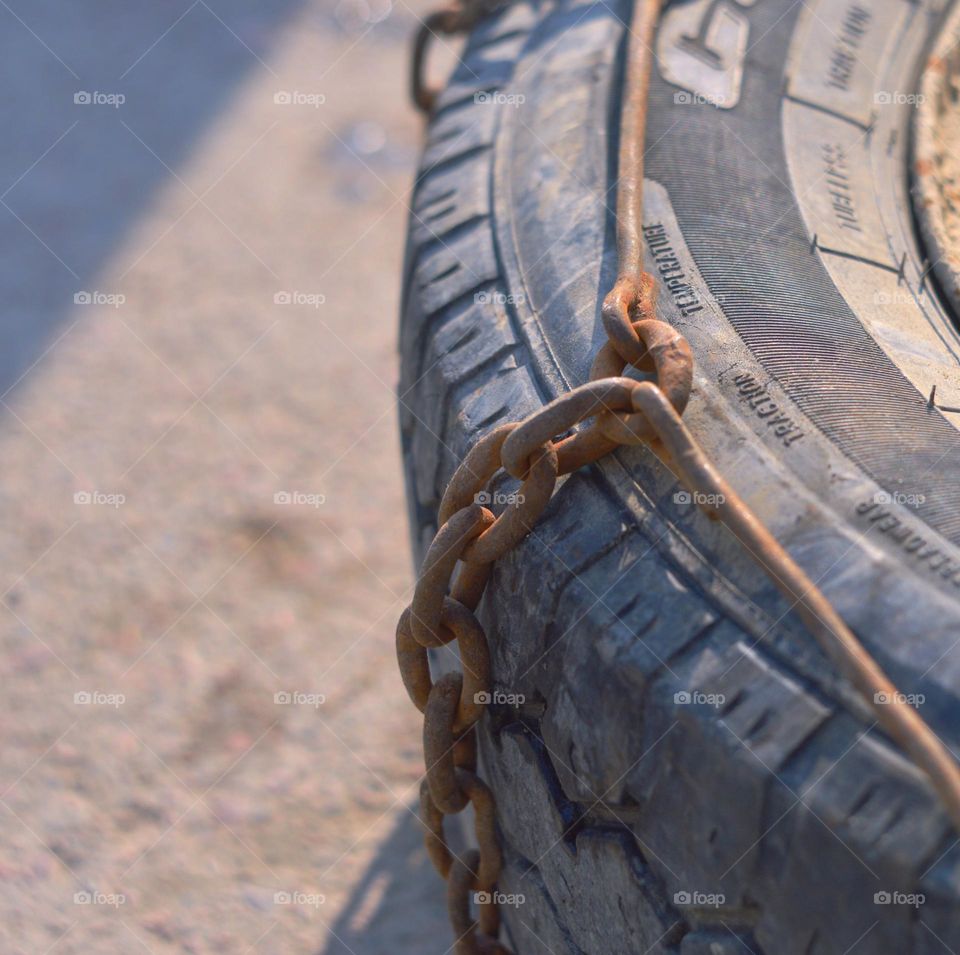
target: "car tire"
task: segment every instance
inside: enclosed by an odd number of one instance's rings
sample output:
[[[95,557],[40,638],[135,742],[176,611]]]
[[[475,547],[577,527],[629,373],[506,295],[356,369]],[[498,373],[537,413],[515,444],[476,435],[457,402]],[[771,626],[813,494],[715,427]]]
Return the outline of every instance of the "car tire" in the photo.
[[[833,669],[749,551],[712,520],[648,449],[626,448],[561,481],[543,518],[523,543],[497,563],[479,611],[490,641],[496,696],[480,727],[483,773],[495,792],[506,863],[500,885],[506,936],[519,955],[607,955],[615,953],[858,955],[960,950],[960,851],[956,834],[926,779],[878,728],[873,711]],[[644,229],[648,269],[658,278],[659,313],[687,335],[697,366],[686,422],[712,459],[812,578],[945,743],[960,752],[960,417],[928,401],[929,383],[960,400],[959,339],[917,233],[909,193],[912,105],[877,93],[914,89],[944,4],[895,1],[798,4],[785,0],[667,3],[659,26],[648,122]],[[412,198],[400,336],[400,416],[414,552],[420,561],[436,530],[437,507],[447,480],[477,438],[502,423],[520,419],[583,380],[603,337],[599,303],[615,277],[615,164],[628,2],[513,3],[479,22],[434,109]]]

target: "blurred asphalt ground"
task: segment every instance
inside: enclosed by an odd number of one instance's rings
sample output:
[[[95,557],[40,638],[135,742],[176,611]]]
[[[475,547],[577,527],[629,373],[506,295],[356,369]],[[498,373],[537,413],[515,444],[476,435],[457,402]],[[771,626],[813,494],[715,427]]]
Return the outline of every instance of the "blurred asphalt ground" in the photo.
[[[427,3],[402,0],[91,2],[0,2],[0,109],[7,134],[0,155],[0,508],[2,731],[0,783],[0,949],[5,953],[267,953],[444,955],[450,945],[441,884],[424,858],[415,811],[421,722],[396,676],[392,626],[409,595],[411,572],[396,423],[396,331],[406,202],[423,126],[406,101],[407,41]]]

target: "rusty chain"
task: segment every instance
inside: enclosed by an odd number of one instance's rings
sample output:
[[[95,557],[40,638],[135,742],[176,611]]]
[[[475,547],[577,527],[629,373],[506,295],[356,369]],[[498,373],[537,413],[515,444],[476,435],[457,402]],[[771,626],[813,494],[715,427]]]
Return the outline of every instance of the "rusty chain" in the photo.
[[[510,0],[460,0],[456,4],[434,11],[424,19],[414,37],[410,77],[410,93],[413,104],[423,113],[430,114],[439,91],[427,84],[425,77],[427,56],[431,41],[441,36],[469,32],[482,17],[492,12]]]
[[[823,595],[709,461],[681,419],[692,389],[693,359],[688,343],[676,329],[655,318],[655,284],[643,267],[641,236],[644,137],[652,42],[662,0],[635,0],[625,84],[618,163],[617,236],[619,275],[602,305],[601,316],[608,339],[596,356],[588,382],[555,399],[523,421],[498,426],[475,444],[450,480],[438,510],[438,530],[422,566],[410,607],[401,616],[396,633],[397,658],[406,691],[424,717],[423,742],[426,773],[420,788],[420,813],[428,855],[447,885],[447,902],[457,955],[511,955],[500,942],[496,888],[502,865],[493,793],[477,774],[476,726],[491,695],[491,663],[485,634],[475,614],[494,562],[524,539],[550,501],[558,478],[597,460],[624,444],[646,444],[696,497],[707,514],[725,523],[796,610],[828,658],[874,708],[878,722],[927,775],[956,827],[960,830],[960,768],[941,741],[903,697]],[[415,39],[412,78],[413,102],[429,113],[437,95],[422,80],[429,37],[468,29],[499,2],[470,0],[463,6],[440,11],[427,18]],[[461,811],[473,805],[477,848],[457,857],[444,835],[444,817]],[[518,493],[498,517],[485,506],[485,490],[500,469],[523,483]],[[457,641],[462,670],[432,680],[426,651]],[[655,383],[622,376],[629,365],[654,375]],[[590,418],[590,426],[573,430]]]

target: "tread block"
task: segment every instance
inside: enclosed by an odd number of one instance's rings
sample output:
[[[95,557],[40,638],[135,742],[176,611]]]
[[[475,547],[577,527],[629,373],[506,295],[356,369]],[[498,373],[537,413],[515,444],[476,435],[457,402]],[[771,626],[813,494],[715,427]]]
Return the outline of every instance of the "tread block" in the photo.
[[[454,310],[446,321],[436,329],[425,359],[428,367],[435,369],[447,387],[457,386],[467,381],[475,371],[505,349],[518,346],[519,341],[511,326],[501,294],[493,290],[485,290],[477,294],[472,302]]]
[[[539,407],[541,403],[528,368],[519,364],[514,353],[506,353],[485,367],[486,374],[481,378],[471,378],[461,386],[462,400],[457,402],[459,411],[454,412],[456,427],[448,431],[446,454],[450,459],[443,475],[444,480],[448,479],[459,462],[477,439],[502,423],[519,420]]]
[[[492,146],[497,120],[497,109],[484,109],[471,101],[463,106],[438,115],[430,124],[429,138],[421,164],[421,178],[435,172],[439,167],[450,164],[462,165],[465,159],[480,150],[487,150]]]
[[[417,425],[413,433],[411,452],[420,463],[415,473],[413,490],[419,505],[435,516],[440,504],[440,493],[435,478],[442,447],[438,437],[443,431],[443,417],[446,407],[445,395],[438,382],[429,380],[420,383],[424,398],[433,400],[417,401],[416,406]]]
[[[526,35],[515,31],[502,33],[479,43],[472,40],[470,44],[469,59],[463,59],[437,100],[434,114],[439,114],[468,100],[484,108],[495,108],[498,103],[476,97],[476,93],[486,93],[501,89],[507,85],[513,74],[517,59],[527,39]]]
[[[918,921],[914,928],[914,947],[909,950],[922,955],[931,955],[951,950],[960,950],[960,928],[958,924],[956,900],[960,894],[960,843],[951,830],[947,838],[946,849],[936,852],[936,860],[922,876],[920,890],[925,896],[924,904],[918,911]]]
[[[568,927],[574,939],[589,951],[610,951],[610,936],[623,940],[613,950],[626,952],[673,951],[682,933],[682,920],[662,903],[663,886],[652,876],[639,855],[628,833],[585,828],[577,835],[573,878],[557,873],[554,892],[561,910],[568,912]],[[545,875],[545,883],[552,884]]]
[[[806,955],[806,947],[816,942],[815,952],[841,955],[865,932],[855,951],[878,953],[910,951],[912,927],[920,910],[906,903],[877,904],[876,893],[918,894],[921,870],[947,836],[946,822],[930,792],[917,786],[917,771],[880,739],[868,734],[850,718],[840,714],[825,725],[814,741],[779,775],[783,785],[772,789],[764,817],[764,859],[754,890],[763,915],[757,927],[757,940],[787,955]]]
[[[845,718],[839,723],[840,742],[846,744],[837,753],[838,742],[832,738],[798,769],[796,778],[784,774],[796,792],[823,821],[834,827],[844,840],[862,845],[866,861],[885,859],[885,865],[906,879],[915,879],[922,860],[934,857],[937,848],[952,832],[943,810],[928,785],[917,786],[921,773],[902,755],[891,748],[874,732],[867,733],[850,719]]]
[[[484,751],[484,765],[492,780],[512,780],[516,792],[523,791],[523,798],[516,797],[507,810],[498,803],[498,823],[505,839],[513,850],[536,869],[544,853],[556,850],[572,854],[572,835],[582,812],[568,800],[558,786],[548,786],[553,777],[549,758],[540,740],[524,725],[513,723],[503,729],[497,738],[496,748],[486,747]]]
[[[475,53],[487,45],[498,43],[513,34],[528,34],[539,21],[542,15],[542,2],[513,2],[505,5],[490,16],[480,21],[472,33],[463,59],[472,58]]]
[[[514,860],[507,857],[499,884],[499,890],[507,895],[522,900],[514,907],[507,910],[512,950],[527,955],[586,955],[571,939],[548,893],[538,872],[523,860]]]
[[[432,245],[419,259],[414,270],[413,281],[419,290],[423,315],[429,317],[444,309],[460,297],[483,287],[497,278],[498,273],[492,239],[489,230],[457,234],[451,241]]]
[[[690,676],[692,686],[687,690],[724,698],[726,704],[720,707],[724,724],[760,762],[772,772],[779,770],[796,750],[829,718],[830,710],[765,660],[749,645],[739,643],[721,659],[720,668],[707,673],[696,666]]]
[[[724,896],[726,907],[746,909],[752,907],[763,834],[762,821],[768,786],[786,788],[751,748],[750,739],[762,747],[767,760],[779,764],[828,718],[829,712],[799,687],[748,649],[734,626],[724,623],[713,629],[708,644],[674,663],[655,684],[647,699],[642,759],[627,774],[627,791],[639,805],[635,830],[672,892],[700,892]],[[767,713],[772,699],[793,718],[782,725]],[[731,697],[712,687],[723,687]],[[685,834],[678,842],[677,831]]]
[[[568,585],[596,558],[597,535],[615,545],[624,532],[622,516],[616,507],[600,495],[596,477],[588,471],[563,479],[541,521],[521,544],[495,564],[490,586],[495,588],[498,598],[495,608],[485,601],[481,608],[490,640],[494,671],[499,682],[513,692],[525,694],[529,699],[538,696],[540,687],[556,685],[564,651],[564,631],[578,621],[593,601],[560,614],[557,604]],[[538,626],[518,629],[517,621],[538,621]]]
[[[479,294],[474,301],[462,301],[450,309],[442,322],[435,326],[419,377],[416,381],[404,384],[401,399],[408,413],[417,423],[411,442],[411,452],[419,463],[414,478],[418,502],[435,510],[449,474],[438,475],[445,441],[454,440],[460,447],[465,440],[472,446],[480,434],[470,438],[460,432],[461,423],[455,420],[452,434],[447,430],[447,411],[452,393],[465,387],[483,394],[491,376],[502,373],[505,368],[516,368],[516,358],[508,352],[519,344],[500,301],[490,290]]]
[[[512,850],[519,853],[528,865],[537,871],[555,908],[563,914],[564,924],[574,943],[584,951],[641,952],[652,950],[674,953],[683,930],[681,920],[660,901],[662,889],[637,852],[629,832],[597,828],[575,830],[574,807],[545,787],[544,757],[528,730],[510,727],[501,734],[495,772],[520,783],[524,790],[507,813],[499,812],[501,827]]]
[[[444,235],[470,221],[488,217],[490,208],[489,165],[483,161],[463,164],[451,169],[441,170],[421,181],[413,199],[410,229],[410,240],[417,250],[433,242],[442,241]],[[485,222],[482,227],[489,230],[489,224]]]
[[[665,575],[649,540],[640,533],[632,532],[613,539],[617,545],[577,576],[561,597],[550,631],[547,667],[559,668],[559,675],[541,683],[554,688],[548,695],[543,725],[545,738],[550,749],[564,755],[564,763],[557,766],[563,785],[571,798],[595,801],[602,798],[604,805],[619,805],[627,794],[627,776],[646,748],[643,726],[643,695],[649,678],[667,665],[667,661],[714,625],[717,616],[672,575]]]

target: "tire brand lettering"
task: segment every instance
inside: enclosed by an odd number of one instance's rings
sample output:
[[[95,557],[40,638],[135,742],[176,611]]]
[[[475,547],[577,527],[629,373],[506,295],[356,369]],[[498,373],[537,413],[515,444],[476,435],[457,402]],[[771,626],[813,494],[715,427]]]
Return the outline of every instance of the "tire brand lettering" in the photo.
[[[848,161],[845,149],[840,144],[825,144],[821,147],[824,166],[824,177],[835,216],[841,228],[857,232],[863,231],[859,223],[851,192]]]
[[[752,410],[773,432],[775,436],[781,440],[787,448],[803,438],[804,433],[799,427],[787,414],[783,413],[774,399],[769,396],[767,385],[760,382],[752,374],[743,373],[734,378],[739,400]]]
[[[871,12],[859,4],[852,4],[846,11],[841,30],[831,56],[827,86],[847,92],[850,88],[850,83],[858,61],[857,52],[866,33],[872,18]]]
[[[684,318],[703,310],[703,304],[696,289],[688,283],[679,257],[671,244],[664,225],[660,223],[643,226],[644,235],[651,253],[656,263],[658,273]]]
[[[936,574],[956,586],[960,588],[960,562],[941,551],[935,544],[930,543],[907,522],[874,500],[867,500],[855,507],[857,515],[864,519],[880,532],[885,534],[897,543],[905,553],[912,557],[927,570]]]

